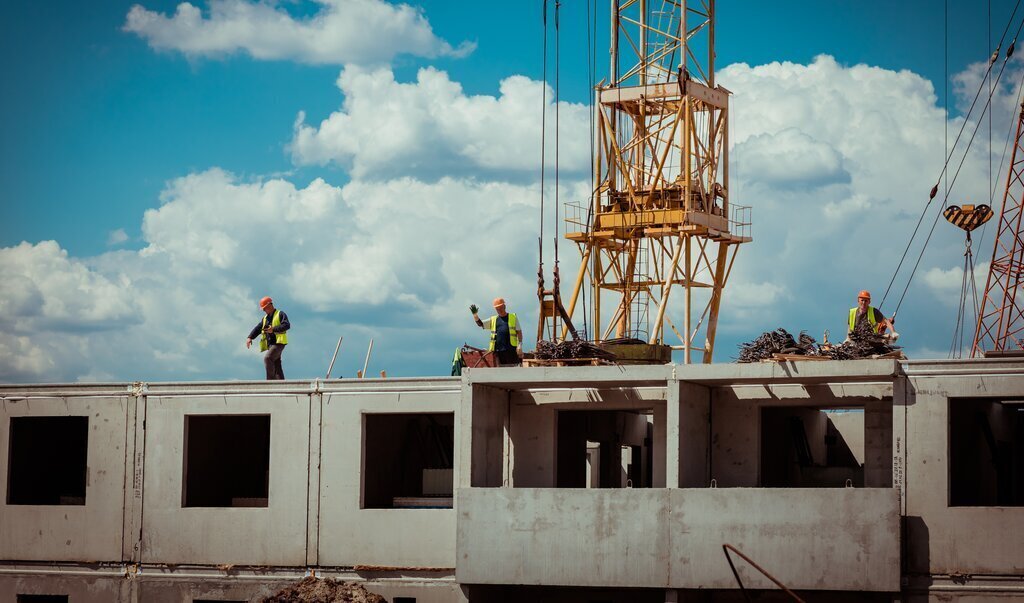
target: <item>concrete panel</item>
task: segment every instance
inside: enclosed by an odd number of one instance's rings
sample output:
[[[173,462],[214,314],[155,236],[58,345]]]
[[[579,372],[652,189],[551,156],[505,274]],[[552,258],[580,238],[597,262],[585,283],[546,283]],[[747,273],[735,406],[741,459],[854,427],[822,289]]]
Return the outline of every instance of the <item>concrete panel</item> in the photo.
[[[151,397],[147,398],[142,552],[141,559],[147,563],[238,564],[302,566],[306,559],[306,527],[309,442],[309,395],[248,395]],[[270,414],[269,505],[263,508],[186,508],[182,507],[184,430],[185,415]]]
[[[760,449],[760,407],[754,403],[718,399],[718,390],[713,390],[710,410],[712,425],[711,478],[715,480],[718,487],[753,487],[758,486]]]
[[[492,487],[508,485],[507,463],[508,455],[509,391],[485,386],[471,385],[471,398],[466,399],[466,389],[463,390],[463,398],[460,405],[463,409],[463,434],[469,436],[468,444],[471,448],[471,485],[475,487]]]
[[[129,401],[127,396],[103,397],[33,397],[17,399],[4,398],[0,420],[0,484],[5,484],[4,495],[0,500],[0,560],[88,561],[120,561],[122,557],[122,538],[124,503],[123,496],[126,460],[126,424]],[[8,485],[10,418],[31,416],[61,417],[70,416],[88,416],[88,432],[86,498],[84,505],[7,505],[7,489]]]
[[[670,521],[664,490],[614,489],[470,489],[457,491],[457,503],[459,508],[457,581],[463,584],[551,585],[580,586],[662,586],[667,584],[667,563],[668,537],[666,527]]]
[[[710,391],[707,387],[681,382],[679,398],[679,420],[680,424],[679,449],[679,487],[705,487],[709,484],[710,406]]]
[[[0,601],[14,603],[17,599],[17,595],[67,595],[69,601],[76,603],[107,603],[132,601],[130,594],[132,584],[120,574],[109,571],[93,571],[83,575],[62,574],[60,570],[55,569],[51,571],[5,571],[0,574]],[[174,603],[180,603],[183,599],[178,599]]]
[[[455,511],[451,509],[361,509],[360,495],[363,470],[363,416],[368,413],[455,413],[460,401],[460,390],[438,391],[410,391],[375,394],[371,392],[324,393],[322,432],[319,557],[319,564],[329,566],[374,566],[452,568],[455,564]],[[455,484],[460,483],[460,432],[456,429],[454,446]]]
[[[675,588],[735,588],[735,579],[724,556],[722,544],[732,544],[791,588],[801,590],[898,591],[900,586],[900,559],[898,494],[894,489],[843,489],[685,489],[668,491],[671,511],[671,586]],[[773,588],[773,584],[740,559],[734,559],[743,582],[749,588]]]
[[[674,365],[674,374],[677,379],[706,385],[743,383],[776,384],[791,382],[805,383],[890,381],[899,371],[899,361],[877,359],[821,362],[784,362],[733,364],[724,363],[705,365]]]
[[[736,584],[721,549],[728,542],[765,566],[792,589],[897,592],[900,578],[898,493],[893,489],[671,489],[642,490],[460,489],[457,494],[459,507],[457,580],[462,583],[698,589],[734,589]],[[746,586],[769,589],[771,583],[748,569],[741,570]]]
[[[826,412],[827,416],[848,446],[858,464],[864,464],[865,437],[864,422],[864,412],[840,412]],[[890,441],[890,449],[893,442]]]
[[[906,426],[906,462],[904,486],[907,522],[908,571],[938,574],[1024,574],[1024,507],[949,507],[949,455],[957,452],[949,450],[949,398],[994,397],[1020,397],[1024,391],[1024,372],[1015,375],[963,374],[947,376],[911,377],[904,407]],[[978,368],[989,367],[986,362],[964,364]]]
[[[893,487],[893,413],[891,401],[870,401],[866,406],[864,414],[864,486],[869,488],[876,487]]]
[[[511,483],[513,487],[554,487],[556,476],[556,455],[557,423],[556,412],[552,407],[518,404],[512,404],[509,429],[511,444],[512,479]]]

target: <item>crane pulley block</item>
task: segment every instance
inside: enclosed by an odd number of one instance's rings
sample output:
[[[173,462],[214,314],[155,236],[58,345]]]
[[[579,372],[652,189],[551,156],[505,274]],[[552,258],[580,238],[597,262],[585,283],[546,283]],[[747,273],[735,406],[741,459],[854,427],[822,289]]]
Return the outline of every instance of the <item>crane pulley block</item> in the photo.
[[[962,206],[952,205],[946,208],[943,212],[945,219],[955,226],[964,230],[969,233],[990,220],[994,214],[991,208],[987,205],[965,205]]]

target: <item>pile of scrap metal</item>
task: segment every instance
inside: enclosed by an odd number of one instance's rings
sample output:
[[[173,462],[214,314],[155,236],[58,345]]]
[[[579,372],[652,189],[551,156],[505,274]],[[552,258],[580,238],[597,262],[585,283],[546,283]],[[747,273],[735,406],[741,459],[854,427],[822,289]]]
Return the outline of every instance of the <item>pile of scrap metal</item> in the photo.
[[[614,353],[605,350],[593,343],[583,339],[556,342],[544,340],[538,340],[534,358],[542,360],[585,359],[596,359],[614,361],[616,357]]]
[[[803,330],[796,338],[783,328],[764,333],[751,342],[740,344],[740,352],[736,362],[743,363],[777,360],[782,356],[801,356],[809,358],[840,360],[886,357],[903,358],[902,352],[898,346],[894,346],[888,337],[875,333],[866,325],[856,327],[845,341],[839,344],[829,343],[826,336],[824,343],[819,344]]]

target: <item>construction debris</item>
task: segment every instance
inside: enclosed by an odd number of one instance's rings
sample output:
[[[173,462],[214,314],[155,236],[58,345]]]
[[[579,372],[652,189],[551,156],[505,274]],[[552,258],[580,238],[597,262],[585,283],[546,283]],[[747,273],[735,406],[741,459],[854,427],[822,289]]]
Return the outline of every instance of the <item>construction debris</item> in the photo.
[[[287,587],[273,595],[262,600],[265,603],[388,603],[384,597],[367,591],[361,584],[354,582],[347,582],[326,578],[319,578],[308,576],[299,582]]]
[[[599,347],[593,343],[582,340],[575,340],[556,342],[541,340],[537,342],[534,358],[541,360],[586,359],[596,359],[610,361],[615,360],[615,354]]]
[[[783,328],[764,333],[751,342],[740,344],[740,352],[736,362],[743,363],[776,360],[781,356],[839,360],[861,359],[886,356],[903,358],[900,347],[891,345],[891,340],[883,335],[873,333],[869,325],[862,323],[857,326],[845,342],[838,344],[831,344],[827,342],[819,344],[802,330],[796,338]]]

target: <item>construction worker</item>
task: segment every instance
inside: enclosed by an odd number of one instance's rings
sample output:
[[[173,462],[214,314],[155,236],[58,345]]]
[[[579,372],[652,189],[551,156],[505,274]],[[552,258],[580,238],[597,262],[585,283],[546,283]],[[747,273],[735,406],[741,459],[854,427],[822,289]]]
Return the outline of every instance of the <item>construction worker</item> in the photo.
[[[848,319],[848,329],[847,338],[854,331],[856,326],[866,320],[870,326],[872,333],[885,333],[886,329],[890,330],[889,338],[893,340],[897,340],[899,336],[895,331],[893,324],[881,311],[870,305],[871,299],[871,294],[866,290],[861,290],[858,294],[858,306],[850,309]]]
[[[490,331],[490,340],[488,351],[495,353],[501,365],[513,366],[521,364],[523,333],[516,314],[506,312],[505,300],[499,297],[493,300],[493,306],[497,314],[489,318],[486,323],[479,318],[477,305],[471,305],[470,309],[477,326]]]
[[[264,311],[265,315],[249,334],[246,340],[247,349],[251,347],[252,342],[256,335],[262,333],[260,341],[260,352],[266,352],[264,359],[267,380],[284,380],[284,376],[281,357],[288,342],[287,332],[290,328],[290,323],[286,313],[274,307],[273,300],[268,296],[262,298],[259,303],[260,308]]]

